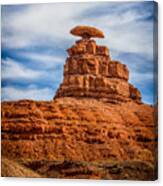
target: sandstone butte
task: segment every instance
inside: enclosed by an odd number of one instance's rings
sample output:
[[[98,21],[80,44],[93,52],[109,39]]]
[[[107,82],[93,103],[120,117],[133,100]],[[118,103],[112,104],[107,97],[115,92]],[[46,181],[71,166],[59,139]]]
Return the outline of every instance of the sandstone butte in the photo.
[[[68,57],[64,66],[64,78],[52,101],[38,101],[30,100],[8,101],[2,101],[2,176],[21,176],[22,167],[27,170],[23,172],[23,176],[39,177],[38,176],[46,177],[69,178],[115,179],[153,180],[157,178],[157,112],[154,107],[146,104],[141,101],[141,95],[140,91],[128,82],[129,76],[129,71],[126,65],[111,59],[108,47],[97,45],[95,41],[90,37],[104,37],[103,33],[96,28],[79,26],[71,30],[72,34],[77,35],[82,37],[72,47],[67,50]],[[16,166],[17,174],[12,172]],[[29,173],[29,169],[35,173]]]

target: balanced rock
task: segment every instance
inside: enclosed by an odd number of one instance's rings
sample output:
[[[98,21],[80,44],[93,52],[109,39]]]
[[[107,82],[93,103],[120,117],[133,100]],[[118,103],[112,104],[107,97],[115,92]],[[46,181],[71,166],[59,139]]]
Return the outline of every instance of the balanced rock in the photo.
[[[102,33],[97,29],[93,27],[82,26],[78,26],[70,31],[75,35],[79,35],[83,37],[82,39],[77,41],[71,48],[67,49],[68,55],[69,55],[64,66],[64,78],[63,82],[60,86],[54,98],[65,97],[87,97],[94,98],[107,101],[113,103],[119,103],[133,100],[140,103],[141,101],[141,95],[138,89],[128,83],[129,75],[129,71],[126,65],[118,61],[112,60],[110,56],[109,49],[105,46],[97,45],[95,41],[89,37],[97,36],[102,37]],[[90,36],[85,39],[85,35]]]
[[[77,26],[71,30],[70,33],[73,35],[77,36],[81,36],[83,38],[89,38],[93,37],[100,38],[104,38],[104,35],[102,31],[94,27],[88,26]]]

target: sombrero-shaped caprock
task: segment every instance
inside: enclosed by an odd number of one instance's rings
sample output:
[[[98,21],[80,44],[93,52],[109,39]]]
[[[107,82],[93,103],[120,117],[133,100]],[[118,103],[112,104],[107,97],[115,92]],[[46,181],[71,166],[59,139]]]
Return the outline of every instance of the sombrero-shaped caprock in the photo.
[[[83,38],[89,38],[93,37],[100,38],[104,38],[104,35],[102,31],[94,27],[88,26],[77,26],[73,28],[70,32],[71,34],[77,36],[81,36]]]

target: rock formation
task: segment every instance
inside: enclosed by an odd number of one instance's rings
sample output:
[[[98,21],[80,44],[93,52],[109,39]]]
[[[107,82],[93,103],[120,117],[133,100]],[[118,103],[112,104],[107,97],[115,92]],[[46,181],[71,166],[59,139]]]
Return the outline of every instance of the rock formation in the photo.
[[[157,146],[157,124],[155,120],[155,112],[154,107],[141,102],[141,96],[139,90],[132,85],[128,83],[129,76],[129,72],[126,66],[117,61],[111,60],[108,47],[96,45],[95,41],[91,39],[92,35],[97,37],[98,34],[94,34],[89,31],[72,31],[73,34],[79,35],[83,38],[75,43],[68,51],[69,56],[64,67],[64,79],[57,92],[53,101],[40,101],[26,100],[2,102],[2,156],[6,162],[15,162],[16,167],[20,166],[19,171],[23,165],[28,171],[23,172],[27,174],[29,169],[44,177],[71,178],[113,179],[126,179],[149,180],[156,179],[157,158],[156,154]],[[10,172],[10,166],[5,165],[5,171]],[[90,30],[87,26],[83,30]],[[1,175],[5,176],[5,172]]]
[[[84,38],[87,39],[91,38],[92,37],[100,38],[104,38],[104,36],[103,32],[98,29],[94,27],[86,26],[77,26],[71,30],[70,33],[76,36],[81,36],[84,40]]]
[[[72,47],[67,50],[69,55],[64,66],[64,78],[63,82],[58,90],[54,99],[60,97],[89,97],[98,99],[102,99],[108,102],[113,102],[113,103],[130,101],[133,100],[137,102],[141,102],[141,95],[138,89],[132,85],[128,83],[129,76],[129,72],[126,66],[118,61],[112,60],[109,53],[109,49],[105,46],[101,46],[96,44],[97,43],[93,40],[89,38],[94,37],[104,37],[103,33],[97,29],[90,27],[83,27],[78,26],[71,30],[71,33],[82,37],[82,39],[76,42]],[[89,37],[85,37],[86,34]]]

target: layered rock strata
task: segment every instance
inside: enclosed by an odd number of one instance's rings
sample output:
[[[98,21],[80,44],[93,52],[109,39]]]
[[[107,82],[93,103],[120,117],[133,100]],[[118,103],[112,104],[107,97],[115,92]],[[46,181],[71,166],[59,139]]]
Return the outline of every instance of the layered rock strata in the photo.
[[[155,148],[157,136],[155,132],[156,127],[154,121],[153,115],[154,115],[153,107],[147,105],[131,102],[120,104],[113,104],[100,102],[94,99],[88,99],[86,98],[79,100],[75,98],[59,98],[52,102],[47,102],[23,100],[16,102],[4,102],[2,106],[2,155],[9,158],[16,159],[23,159],[42,160],[46,159],[53,160],[76,160],[92,162],[93,161],[107,161],[142,160],[150,163],[154,163]]]

